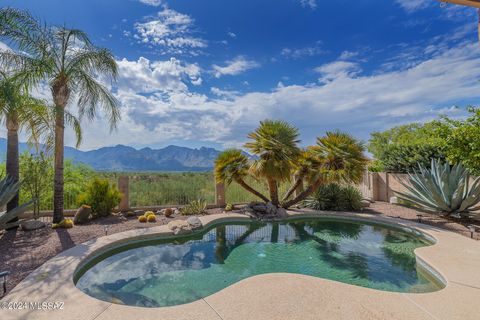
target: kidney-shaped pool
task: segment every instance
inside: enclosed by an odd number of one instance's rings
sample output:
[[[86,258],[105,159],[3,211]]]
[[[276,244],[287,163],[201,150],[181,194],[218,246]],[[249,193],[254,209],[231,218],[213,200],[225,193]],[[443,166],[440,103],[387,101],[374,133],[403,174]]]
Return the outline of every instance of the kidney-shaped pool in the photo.
[[[255,275],[281,272],[307,275],[385,291],[422,293],[436,291],[444,287],[443,283],[416,262],[414,248],[431,245],[430,241],[414,231],[361,222],[315,219],[303,219],[279,223],[231,223],[214,226],[202,233],[187,237],[172,239],[159,239],[130,243],[101,254],[84,265],[75,275],[76,286],[89,295],[105,301],[127,305],[149,307],[171,306],[195,301],[219,291],[241,280]]]

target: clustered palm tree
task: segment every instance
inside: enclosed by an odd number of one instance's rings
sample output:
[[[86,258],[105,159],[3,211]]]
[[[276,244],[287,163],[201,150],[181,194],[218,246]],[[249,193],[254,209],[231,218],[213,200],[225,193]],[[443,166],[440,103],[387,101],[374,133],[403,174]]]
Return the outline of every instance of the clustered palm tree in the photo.
[[[333,182],[359,182],[367,164],[367,159],[364,155],[364,145],[348,134],[339,132],[327,132],[325,136],[317,138],[317,144],[304,149],[300,148],[300,144],[298,129],[284,121],[266,120],[261,122],[259,127],[247,136],[252,140],[244,145],[257,158],[251,161],[240,149],[228,149],[221,153],[215,161],[215,176],[217,181],[229,184],[235,182],[265,202],[269,202],[276,207],[288,208],[302,201],[314,192],[323,184]],[[251,187],[247,182],[247,177],[264,181],[269,191],[269,197]],[[278,188],[280,183],[291,182],[291,186],[282,198],[279,197]],[[300,189],[304,182],[308,186],[294,196],[296,190]]]
[[[15,70],[14,80],[27,90],[37,87],[42,84],[49,84],[54,106],[52,111],[44,114],[39,118],[45,120],[37,127],[42,129],[54,128],[54,139],[46,139],[53,144],[55,160],[54,191],[54,208],[53,223],[59,223],[63,218],[63,194],[64,184],[63,175],[64,153],[64,133],[65,123],[72,125],[77,133],[77,143],[81,138],[79,121],[66,110],[70,105],[75,103],[78,108],[79,117],[95,118],[98,107],[102,107],[108,117],[111,129],[115,128],[120,118],[118,103],[107,87],[98,80],[101,76],[105,80],[115,81],[117,74],[117,67],[114,57],[108,50],[95,47],[85,33],[80,30],[47,25],[36,19],[27,12],[11,8],[2,8],[0,12],[0,38],[5,39],[15,47],[17,51],[9,50],[0,51],[0,69],[7,70]],[[20,103],[23,109],[30,109],[28,104]]]

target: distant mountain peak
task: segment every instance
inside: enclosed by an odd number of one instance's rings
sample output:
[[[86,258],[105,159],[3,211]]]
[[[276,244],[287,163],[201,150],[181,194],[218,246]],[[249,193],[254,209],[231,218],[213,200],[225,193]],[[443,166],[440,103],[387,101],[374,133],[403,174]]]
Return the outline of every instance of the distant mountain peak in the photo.
[[[147,147],[140,149],[136,149],[130,146],[119,144],[115,146],[103,147],[95,150],[83,151],[70,147],[65,147],[65,159],[71,159],[77,163],[82,163],[90,166],[99,171],[210,171],[213,169],[214,161],[220,152],[214,148],[202,147],[195,149],[173,145],[168,146],[160,149],[154,149]],[[0,137],[0,152],[4,160],[6,151],[6,139]],[[24,152],[30,149],[26,143],[20,143],[20,152]]]

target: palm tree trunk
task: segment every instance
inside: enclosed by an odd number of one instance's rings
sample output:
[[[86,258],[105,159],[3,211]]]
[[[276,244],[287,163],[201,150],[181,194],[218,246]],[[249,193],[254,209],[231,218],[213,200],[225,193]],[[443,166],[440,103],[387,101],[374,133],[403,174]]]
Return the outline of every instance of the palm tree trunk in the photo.
[[[324,180],[320,177],[312,184],[302,192],[296,197],[293,199],[284,203],[282,206],[283,208],[287,209],[303,200],[318,189],[322,184]]]
[[[64,215],[63,211],[64,207],[64,114],[63,109],[58,108],[56,115],[55,131],[54,168],[54,202],[53,223],[59,223],[64,219]]]
[[[11,178],[15,182],[19,181],[19,150],[18,131],[19,127],[17,118],[14,116],[7,116],[7,143],[6,166],[6,172],[7,176]],[[17,193],[7,204],[7,212],[19,206],[19,194]],[[20,219],[17,217],[8,222],[10,223],[18,221]]]
[[[294,183],[285,194],[282,199],[282,202],[285,202],[299,187],[302,184],[304,176],[305,176],[306,170],[302,170],[298,175],[296,175],[295,181]]]
[[[269,199],[259,192],[254,189],[246,183],[243,179],[239,178],[235,179],[235,181],[241,186],[248,191],[261,199],[265,202],[269,202]]]
[[[267,179],[268,188],[269,190],[271,203],[275,206],[278,207],[279,203],[278,194],[278,188],[276,180],[272,179]]]
[[[56,109],[55,127],[54,168],[54,202],[53,223],[60,223],[64,218],[64,138],[64,127],[65,109],[69,100],[70,94],[70,89],[68,86],[68,80],[66,75],[60,74],[55,81],[51,89],[54,102]]]

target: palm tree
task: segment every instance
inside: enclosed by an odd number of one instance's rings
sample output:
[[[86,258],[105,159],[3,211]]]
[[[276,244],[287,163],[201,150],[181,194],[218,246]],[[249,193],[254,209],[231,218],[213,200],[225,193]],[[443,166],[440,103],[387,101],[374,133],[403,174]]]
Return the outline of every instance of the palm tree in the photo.
[[[80,118],[86,115],[91,121],[96,115],[97,107],[101,106],[109,118],[110,128],[114,129],[120,118],[120,114],[117,101],[105,85],[98,81],[99,76],[115,82],[117,74],[117,64],[112,54],[106,49],[94,47],[86,33],[80,30],[49,26],[33,18],[28,12],[10,8],[0,9],[0,25],[1,35],[14,43],[18,50],[17,52],[5,51],[0,53],[0,63],[9,66],[14,65],[20,71],[19,80],[30,87],[37,85],[43,81],[48,81],[56,110],[55,117],[55,131],[54,152],[55,156],[54,195],[54,207],[53,222],[57,223],[63,220],[63,198],[64,184],[63,175],[64,153],[64,135],[65,113],[67,107],[75,98]]]
[[[0,119],[5,123],[7,130],[6,174],[11,178],[14,183],[19,182],[19,143],[18,134],[22,129],[26,129],[29,133],[29,142],[38,148],[40,141],[45,141],[47,146],[54,135],[54,131],[51,123],[56,109],[47,105],[44,101],[32,97],[26,93],[16,79],[15,75],[9,75],[5,72],[0,72]],[[66,114],[67,123],[74,127],[77,138],[77,145],[81,142],[81,131],[78,120],[71,114]],[[18,206],[19,198],[18,192],[7,205],[7,212]],[[44,140],[40,139],[44,136]]]
[[[258,177],[265,178],[267,183],[271,201],[273,205],[279,206],[278,187],[278,183],[290,180],[295,162],[301,153],[298,143],[299,143],[298,136],[299,136],[298,129],[284,121],[266,120],[261,122],[259,127],[247,136],[253,140],[245,144],[245,147],[249,149],[254,155],[258,156],[258,159],[254,161],[250,169],[253,175]]]
[[[318,170],[310,171],[308,177],[309,183],[309,187],[307,188],[296,197],[283,203],[282,207],[287,208],[303,200],[318,189],[324,183],[336,182],[351,183],[356,183],[360,181],[368,161],[364,154],[365,149],[364,145],[348,134],[337,131],[335,132],[327,132],[325,136],[317,138],[317,145],[309,148],[310,152],[315,155],[319,163]]]
[[[248,159],[242,152],[241,150],[235,149],[227,149],[218,156],[215,162],[214,174],[217,182],[227,182],[225,183],[230,184],[234,181],[245,189],[261,199],[266,202],[269,202],[268,198],[253,188],[245,182],[245,177],[247,177],[249,168],[250,167]]]
[[[260,127],[247,136],[253,140],[244,145],[259,158],[251,162],[240,150],[234,149],[227,150],[220,154],[215,163],[215,176],[217,181],[229,184],[234,180],[247,190],[266,202],[270,202],[277,207],[288,208],[302,201],[308,196],[314,192],[324,183],[337,182],[351,183],[360,181],[368,160],[364,155],[364,145],[346,133],[336,132],[327,132],[325,136],[317,138],[317,144],[302,150],[298,147],[298,130],[284,121],[275,121],[267,120],[260,123]],[[245,183],[245,178],[249,175],[256,179],[264,179],[268,185],[270,199],[266,197]],[[278,184],[289,180],[293,173],[296,177],[280,203],[278,196]],[[308,184],[307,188],[299,194],[292,198],[292,194],[304,181]]]

